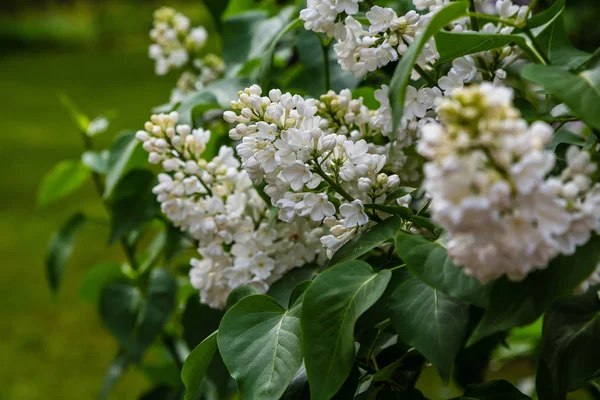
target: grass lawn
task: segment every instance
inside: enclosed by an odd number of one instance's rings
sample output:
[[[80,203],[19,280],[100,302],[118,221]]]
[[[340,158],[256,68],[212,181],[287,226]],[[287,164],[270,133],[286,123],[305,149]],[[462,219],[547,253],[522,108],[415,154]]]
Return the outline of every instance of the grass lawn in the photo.
[[[0,153],[2,176],[0,195],[0,252],[3,264],[0,270],[0,355],[0,399],[49,399],[76,400],[96,398],[105,369],[116,352],[116,343],[103,329],[94,308],[80,299],[78,292],[82,276],[93,264],[106,259],[118,260],[122,258],[118,248],[102,246],[108,234],[104,228],[90,226],[84,229],[68,268],[61,292],[54,298],[47,288],[43,264],[45,250],[52,232],[77,209],[99,216],[103,212],[90,184],[64,202],[39,210],[35,206],[36,189],[43,175],[59,160],[78,157],[82,150],[80,140],[67,115],[57,101],[56,92],[65,91],[87,114],[96,115],[113,108],[119,112],[108,136],[98,139],[98,146],[106,145],[119,130],[126,128],[138,129],[149,116],[151,107],[164,103],[168,99],[173,77],[160,79],[153,76],[153,67],[144,52],[132,53],[25,53],[1,56],[0,65],[0,108],[1,138]],[[112,399],[133,399],[149,385],[141,373],[131,369],[118,386]]]

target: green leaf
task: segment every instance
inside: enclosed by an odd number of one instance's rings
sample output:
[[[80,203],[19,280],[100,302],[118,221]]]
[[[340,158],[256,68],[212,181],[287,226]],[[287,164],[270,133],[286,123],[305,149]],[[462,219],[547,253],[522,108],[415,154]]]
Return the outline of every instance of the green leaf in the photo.
[[[120,265],[114,262],[105,262],[93,266],[84,276],[80,290],[80,296],[85,300],[94,306],[98,306],[103,289],[110,283],[118,281],[127,281],[128,277],[124,273]]]
[[[531,398],[525,395],[508,382],[503,380],[495,380],[479,385],[467,385],[465,392],[462,396],[452,399],[455,400],[531,400]]]
[[[392,295],[389,304],[391,322],[402,341],[415,348],[439,370],[441,376],[446,383],[449,381],[451,367],[465,339],[468,322],[468,305],[445,294],[427,285],[414,277],[410,277],[399,285]]]
[[[581,387],[589,380],[595,377],[600,369],[600,301],[595,289],[588,292],[572,296],[558,302],[547,311],[544,320],[538,372],[536,385],[539,396],[543,399],[556,400],[564,399],[567,392],[573,391]]]
[[[390,83],[390,102],[392,110],[393,126],[393,131],[395,132],[400,123],[403,113],[407,86],[409,82],[410,76],[417,58],[423,47],[432,36],[454,20],[466,15],[468,10],[468,2],[462,1],[458,1],[449,4],[434,15],[424,31],[414,41],[402,57],[395,70]]]
[[[236,304],[242,299],[246,297],[261,293],[255,287],[251,286],[242,286],[238,287],[231,291],[227,298],[226,309],[228,310]]]
[[[84,114],[78,108],[65,93],[58,93],[59,100],[68,112],[73,122],[81,133],[87,134],[88,126],[90,122],[88,117]]]
[[[111,214],[111,230],[109,242],[112,243],[119,239],[124,235],[138,228],[144,223],[154,218],[160,211],[160,207],[152,190],[156,180],[153,174],[147,170],[133,170],[126,175],[118,184],[114,191],[110,204]]]
[[[303,21],[298,18],[296,18],[283,28],[279,32],[273,39],[263,55],[262,60],[259,66],[255,79],[259,84],[263,88],[266,90],[269,86],[271,70],[273,64],[273,60],[278,42],[288,33],[293,30],[303,26]]]
[[[283,308],[271,297],[264,295],[252,295],[242,299],[226,313],[221,322],[217,337],[219,350],[231,375],[236,381],[241,397],[248,400],[253,399],[262,400],[279,399],[297,372],[302,362],[302,345],[300,337],[299,305],[288,311]]]
[[[105,190],[103,196],[105,199],[109,197],[123,175],[133,169],[147,165],[147,153],[142,149],[133,132],[124,132],[115,139],[109,150],[108,165],[106,176]]]
[[[335,265],[347,261],[356,259],[372,250],[386,241],[394,238],[396,231],[400,228],[401,222],[400,218],[396,216],[392,216],[367,231],[362,233],[345,244],[338,250],[334,254],[328,265]]]
[[[559,256],[552,261],[546,269],[534,272],[521,282],[513,282],[505,278],[496,281],[490,294],[490,305],[469,341],[469,346],[490,335],[519,326],[524,326],[530,324],[539,318],[546,309],[556,300],[572,293],[580,283],[591,275],[600,260],[600,237],[594,235],[588,243],[578,248],[574,255],[568,256]]]
[[[213,18],[216,26],[219,27],[221,23],[221,18],[227,8],[229,4],[229,0],[203,0],[203,2]]]
[[[82,154],[81,161],[84,165],[93,171],[100,174],[106,174],[108,170],[108,165],[109,153],[108,149],[101,152],[87,151]]]
[[[223,57],[227,67],[226,69],[228,76],[234,76],[248,60],[255,58],[262,58],[269,45],[279,32],[289,23],[293,11],[293,7],[286,7],[278,15],[272,18],[267,18],[267,13],[260,11],[250,11],[227,18],[224,22],[223,27]]]
[[[315,272],[315,267],[311,265],[299,268],[295,268],[286,273],[283,277],[274,283],[269,289],[267,293],[269,295],[279,302],[283,307],[287,306],[290,302],[290,298],[294,290],[299,283],[312,279],[313,275]]]
[[[141,322],[137,330],[135,352],[135,356],[140,359],[143,353],[153,342],[169,319],[175,308],[176,304],[177,282],[170,272],[165,269],[160,268],[152,270],[149,283],[146,300],[140,313]]]
[[[366,263],[361,261],[350,261],[335,266],[326,270],[315,279],[304,295],[301,317],[302,336],[306,369],[310,384],[311,400],[326,400],[331,398],[340,388],[350,373],[355,360],[354,329],[357,318],[370,308],[384,292],[391,276],[390,270],[383,270],[377,273]]]
[[[213,309],[206,305],[200,303],[200,298],[196,292],[195,294],[189,297],[186,303],[184,311],[182,316],[183,334],[184,339],[190,348],[194,348],[205,339],[213,332],[217,330],[221,319],[224,314],[224,311]]]
[[[97,400],[107,400],[112,390],[118,381],[122,376],[125,372],[130,363],[130,361],[125,351],[120,350],[118,354],[107,369],[104,377],[100,393]]]
[[[325,80],[324,56],[321,43],[318,35],[312,32],[302,29],[296,39],[296,47],[301,67],[299,73],[290,80],[286,85],[287,87],[301,89],[305,91],[316,98],[327,91]],[[339,91],[346,88],[351,90],[357,86],[359,82],[351,72],[342,70],[331,45],[327,54],[328,58],[330,75],[330,85],[332,90]]]
[[[600,129],[600,66],[593,69],[583,71],[576,74],[557,66],[535,65],[526,65],[521,72],[521,76],[525,79],[542,86],[547,91],[564,103],[577,116],[596,129]]]
[[[201,384],[207,372],[217,347],[217,332],[214,332],[196,347],[190,354],[185,361],[181,371],[181,377],[186,390],[185,396],[184,400],[195,400],[200,398],[201,394]]]
[[[130,349],[134,342],[133,332],[138,318],[138,313],[143,303],[143,297],[139,289],[128,283],[122,282],[114,282],[105,287],[101,294],[99,308],[99,313],[105,326],[117,339],[124,349]],[[128,356],[131,351],[128,350]]]
[[[90,174],[90,170],[79,160],[63,160],[54,166],[44,177],[37,193],[37,202],[39,207],[41,207],[61,199],[72,193],[84,184]]]
[[[62,280],[67,262],[74,248],[74,244],[78,234],[87,221],[84,215],[80,213],[76,213],[63,225],[59,231],[55,233],[51,240],[47,253],[46,260],[46,267],[47,279],[51,290],[55,293],[58,291]]]
[[[580,135],[571,132],[565,129],[560,129],[556,131],[552,137],[552,141],[548,148],[555,152],[557,148],[560,144],[570,144],[580,146],[584,146],[587,140]]]
[[[437,63],[444,63],[455,59],[461,57],[514,44],[516,44],[526,53],[531,55],[532,51],[524,37],[518,35],[506,34],[491,34],[475,32],[451,32],[440,30],[435,36],[436,47],[440,54],[440,58]]]
[[[487,307],[490,288],[482,285],[477,279],[464,274],[463,269],[453,263],[445,248],[437,243],[431,242],[423,237],[406,233],[399,230],[396,236],[396,252],[407,265],[412,274],[430,286],[453,297],[484,308]]]

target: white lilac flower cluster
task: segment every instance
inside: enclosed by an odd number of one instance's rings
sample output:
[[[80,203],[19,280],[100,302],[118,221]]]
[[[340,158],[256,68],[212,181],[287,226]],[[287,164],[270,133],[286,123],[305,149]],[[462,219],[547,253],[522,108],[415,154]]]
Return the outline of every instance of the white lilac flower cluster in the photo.
[[[554,130],[544,122],[537,122],[529,126],[512,105],[512,89],[485,83],[453,91],[452,98],[445,98],[440,105],[440,122],[431,122],[421,127],[422,135],[417,147],[419,152],[430,160],[424,167],[425,179],[424,186],[432,198],[431,209],[433,218],[449,232],[448,252],[457,264],[464,266],[466,273],[486,282],[506,274],[510,279],[520,280],[533,270],[546,267],[549,261],[559,254],[572,254],[578,246],[586,243],[597,226],[600,212],[600,186],[591,184],[590,176],[596,169],[596,165],[590,162],[590,155],[576,147],[570,147],[565,158],[567,166],[559,176],[548,176],[555,166],[555,155],[546,149]]]
[[[321,247],[319,240],[321,230],[307,227],[303,220],[290,224],[276,222],[270,226],[267,205],[260,197],[245,171],[241,170],[232,148],[225,146],[221,147],[217,156],[208,161],[201,157],[210,138],[210,132],[202,129],[193,129],[188,125],[177,125],[178,113],[154,115],[136,135],[149,155],[149,163],[160,164],[165,172],[160,174],[158,185],[153,189],[164,213],[175,225],[198,241],[198,251],[202,258],[191,260],[192,268],[190,274],[192,285],[200,291],[202,302],[216,308],[224,307],[228,295],[234,288],[245,285],[252,285],[264,293],[270,285],[290,270],[314,261]]]
[[[173,70],[183,70],[172,95],[171,102],[177,102],[184,96],[201,88],[208,83],[218,78],[223,73],[224,67],[222,59],[212,53],[202,57],[201,53],[207,42],[208,34],[205,28],[201,26],[191,28],[190,20],[184,15],[169,7],[163,7],[154,12],[154,27],[150,32],[150,36],[154,43],[149,46],[149,57],[155,61],[155,71],[157,75],[164,75]]]
[[[239,93],[239,100],[231,102],[232,111],[226,111],[223,116],[227,122],[238,124],[229,132],[232,139],[242,141],[237,146],[237,152],[242,161],[242,167],[256,183],[266,181],[265,192],[271,199],[273,205],[279,208],[279,219],[288,223],[306,218],[314,227],[322,224],[329,228],[329,233],[321,238],[329,256],[353,236],[371,220],[377,221],[381,218],[364,206],[370,203],[384,203],[389,195],[400,183],[398,175],[384,172],[387,160],[386,146],[379,146],[366,141],[381,133],[375,123],[379,117],[377,111],[369,111],[359,99],[353,99],[349,90],[342,91],[339,95],[332,92],[322,96],[321,100],[307,99],[275,89],[263,97],[261,88],[255,85]]]
[[[334,47],[339,63],[343,69],[353,72],[357,78],[395,61],[404,54],[416,37],[422,33],[433,16],[447,4],[449,0],[413,0],[414,7],[422,13],[411,10],[401,17],[390,7],[373,6],[366,14],[369,26],[365,26],[352,16],[358,12],[358,2],[346,1],[315,0],[308,2],[307,8],[300,13],[306,29],[324,33],[338,40]],[[480,82],[484,73],[489,80],[503,80],[506,76],[506,70],[521,54],[516,46],[507,46],[499,50],[488,51],[455,60],[447,76],[440,78],[438,85],[446,94],[450,94],[452,89],[463,86],[465,82]],[[528,7],[515,5],[509,0],[499,0],[493,5],[489,0],[481,0],[477,2],[478,11],[493,13],[506,20],[524,20]],[[425,73],[431,69],[439,57],[433,37],[425,45],[418,57],[417,64]],[[509,34],[513,28],[489,23],[482,27],[482,32]],[[467,17],[451,23],[454,33],[471,30]],[[419,73],[413,71],[413,79],[418,79]],[[348,15],[343,19],[342,14]]]

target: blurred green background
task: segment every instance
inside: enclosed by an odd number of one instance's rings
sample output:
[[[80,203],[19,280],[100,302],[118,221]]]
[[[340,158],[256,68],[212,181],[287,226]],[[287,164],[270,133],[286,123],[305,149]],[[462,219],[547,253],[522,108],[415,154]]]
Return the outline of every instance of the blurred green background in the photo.
[[[83,274],[93,265],[101,260],[122,258],[118,248],[104,246],[108,233],[103,226],[88,225],[79,239],[59,296],[51,296],[44,275],[44,254],[51,234],[76,210],[103,217],[103,210],[90,184],[63,203],[37,210],[35,199],[36,189],[44,174],[59,160],[78,157],[83,150],[78,134],[56,96],[63,91],[91,117],[113,110],[117,112],[109,134],[97,139],[96,147],[105,147],[118,131],[125,128],[136,129],[148,118],[151,108],[168,100],[176,76],[154,77],[152,62],[146,56],[153,10],[164,5],[173,6],[190,16],[194,25],[210,23],[200,1],[81,1],[1,0],[0,5],[0,115],[2,142],[0,148],[2,185],[0,200],[0,248],[3,264],[0,273],[0,399],[91,399],[97,395],[104,372],[117,350],[116,343],[103,331],[95,309],[80,299],[78,292]],[[592,29],[600,8],[597,0],[568,0],[569,24],[574,42],[581,48],[594,50],[600,31]],[[112,399],[134,399],[150,386],[140,371],[131,370],[117,386]]]

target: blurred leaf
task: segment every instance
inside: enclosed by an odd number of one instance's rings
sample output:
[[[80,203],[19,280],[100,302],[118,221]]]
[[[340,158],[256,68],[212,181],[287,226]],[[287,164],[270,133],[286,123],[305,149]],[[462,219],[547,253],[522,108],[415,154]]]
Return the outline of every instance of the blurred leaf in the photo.
[[[229,0],[203,0],[203,2],[210,13],[218,29],[221,23],[221,17],[227,8],[230,2]]]
[[[288,386],[286,390],[282,395],[281,400],[302,400],[309,399],[310,395],[308,383],[308,379],[306,374],[306,370],[303,363],[300,368]]]
[[[254,58],[262,58],[269,45],[277,35],[290,21],[293,11],[293,7],[286,7],[276,16],[269,19],[267,13],[260,11],[250,11],[227,18],[223,24],[223,57],[227,67],[226,70],[228,75],[232,76],[236,75],[244,63]]]
[[[523,78],[541,86],[554,96],[564,103],[577,116],[596,129],[600,129],[600,66],[593,69],[583,71],[576,74],[557,66],[537,65],[527,65],[520,71]]]
[[[300,282],[294,289],[290,297],[289,302],[289,306],[288,306],[290,309],[296,306],[299,302],[303,301],[303,300],[305,293],[312,283],[312,281],[308,280],[306,281]]]
[[[111,215],[111,230],[109,242],[112,243],[119,239],[124,235],[138,228],[144,223],[152,219],[160,213],[160,207],[152,190],[156,180],[153,174],[147,170],[133,170],[121,179],[115,189],[110,203]]]
[[[425,284],[414,277],[410,277],[399,285],[391,297],[389,307],[392,324],[403,342],[413,347],[434,365],[438,370],[443,380],[448,383],[452,365],[462,345],[466,335],[468,322],[468,308],[467,304],[453,298]]]
[[[327,91],[325,81],[324,57],[321,43],[318,36],[313,32],[301,29],[296,39],[296,45],[298,53],[299,62],[302,67],[299,72],[287,85],[288,87],[302,89],[316,98]],[[337,60],[337,58],[331,45],[328,52],[328,58],[330,74],[330,85],[332,90],[339,91],[343,89],[349,89],[351,90],[357,86],[359,82],[351,72],[342,70]]]
[[[463,269],[455,265],[447,253],[446,249],[437,243],[429,241],[423,237],[398,231],[396,238],[396,252],[407,265],[412,274],[432,287],[455,298],[460,299],[483,308],[487,307],[489,295],[491,288],[482,285],[476,278],[465,275]]]
[[[586,142],[586,139],[579,135],[571,132],[565,129],[560,129],[556,131],[552,137],[552,141],[549,147],[554,153],[560,144],[570,144],[579,146],[583,146]]]
[[[105,326],[117,339],[123,348],[127,350],[127,355],[131,354],[130,350],[134,344],[134,330],[138,317],[138,313],[143,304],[143,297],[139,289],[128,283],[122,282],[116,282],[110,284],[103,289],[101,294],[100,301],[99,313]]]
[[[95,306],[99,305],[100,300],[103,289],[110,283],[118,281],[127,281],[128,277],[123,272],[121,266],[117,263],[109,261],[95,265],[87,272],[83,279],[80,290],[80,294],[83,299]]]
[[[58,291],[63,277],[67,261],[71,255],[74,248],[75,241],[80,230],[87,222],[86,217],[80,213],[76,213],[63,225],[59,231],[55,233],[51,240],[47,253],[46,260],[46,267],[47,279],[51,290],[55,293]]]
[[[86,132],[87,135],[91,137],[94,136],[99,135],[107,131],[109,126],[109,121],[107,117],[103,116],[98,116],[91,121],[88,125]]]
[[[242,299],[225,314],[219,327],[217,339],[220,352],[231,375],[236,381],[241,397],[245,399],[276,400],[280,398],[300,367],[302,360],[302,344],[300,338],[300,324],[299,315],[301,304],[288,311],[267,295],[252,295]]]
[[[106,174],[106,180],[105,191],[103,195],[105,199],[109,197],[123,175],[129,171],[138,167],[143,167],[147,165],[147,153],[142,149],[133,132],[124,132],[115,139],[109,150],[108,167]]]
[[[435,36],[436,47],[440,54],[439,64],[451,61],[457,58],[498,48],[513,44],[517,44],[525,53],[530,55],[533,53],[524,37],[510,34],[494,34],[475,32],[451,32],[440,30]]]
[[[180,398],[177,390],[167,385],[158,385],[147,391],[140,396],[138,400],[176,400]]]
[[[363,98],[363,104],[370,109],[377,109],[380,107],[380,103],[375,99],[374,91],[375,92],[374,88],[365,86],[357,88],[352,91],[352,95],[353,99],[357,99],[361,97]]]
[[[187,358],[183,366],[181,373],[181,377],[186,389],[185,400],[196,400],[201,398],[201,384],[207,372],[217,347],[217,332],[214,332],[198,345],[190,354]]]
[[[115,385],[121,377],[125,372],[130,362],[126,352],[121,350],[117,356],[112,362],[106,371],[103,381],[100,394],[99,393],[98,400],[107,400],[111,392]]]
[[[101,152],[87,151],[82,154],[81,161],[84,165],[93,171],[100,174],[106,174],[108,170],[109,156],[109,150],[105,150]]]
[[[468,2],[462,1],[457,1],[447,5],[433,16],[427,26],[423,33],[416,38],[402,57],[395,70],[390,85],[390,104],[392,109],[393,127],[393,132],[396,132],[397,128],[400,124],[401,118],[403,114],[407,86],[417,58],[423,47],[432,36],[454,20],[466,15],[468,10]]]
[[[37,193],[37,202],[39,207],[41,207],[61,199],[72,193],[84,184],[90,174],[90,170],[79,160],[63,160],[54,166],[44,177]]]
[[[213,309],[206,305],[200,303],[199,295],[197,293],[189,297],[186,303],[182,317],[183,333],[183,337],[190,348],[194,348],[205,339],[213,332],[217,330],[221,319],[224,314],[222,310]]]
[[[556,400],[564,399],[567,393],[582,387],[589,380],[597,376],[600,366],[600,301],[595,289],[588,292],[572,296],[559,301],[547,311],[544,320],[538,372],[536,384],[538,393],[541,399]]]
[[[267,292],[267,294],[274,298],[283,307],[287,306],[290,302],[291,295],[298,284],[304,281],[310,280],[315,272],[315,267],[311,265],[295,268],[286,273],[286,274],[272,285]]]
[[[228,0],[228,6],[222,16],[222,19],[227,19],[235,15],[242,13],[246,11],[251,10],[257,7],[256,0]]]
[[[88,126],[90,122],[88,117],[84,114],[78,108],[65,93],[59,93],[58,97],[61,103],[69,113],[72,120],[81,133],[87,134]]]
[[[531,400],[531,398],[523,394],[510,383],[504,380],[495,380],[479,385],[467,385],[465,392],[462,396],[458,397],[452,400]]]
[[[572,293],[575,288],[594,271],[600,260],[600,236],[594,235],[586,245],[577,248],[575,254],[568,256],[562,255],[555,258],[546,269],[531,273],[521,282],[512,282],[506,278],[502,278],[496,281],[490,294],[490,304],[468,343],[469,346],[490,335],[519,326],[527,325],[533,322],[556,300]]]
[[[281,29],[273,39],[265,51],[258,69],[255,79],[264,90],[268,89],[271,76],[271,71],[276,48],[279,41],[288,33],[293,30],[303,26],[303,21],[297,18]]]
[[[301,317],[302,336],[306,368],[310,384],[311,400],[325,400],[331,398],[340,388],[350,373],[355,360],[354,327],[357,319],[375,303],[383,293],[391,277],[390,271],[385,270],[375,273],[367,263],[360,261],[349,261],[329,268],[317,276],[304,295]]]
[[[328,265],[335,265],[347,261],[356,259],[388,240],[393,239],[397,230],[401,227],[401,222],[400,218],[396,216],[392,216],[352,239],[335,252]]]
[[[143,306],[140,314],[141,322],[137,330],[136,341],[136,356],[140,358],[143,353],[153,342],[169,319],[175,308],[176,304],[177,282],[170,272],[165,269],[160,268],[152,270],[146,300]]]
[[[227,298],[226,310],[228,310],[236,304],[242,299],[246,297],[261,293],[255,287],[251,286],[241,286],[236,288],[231,291]]]

